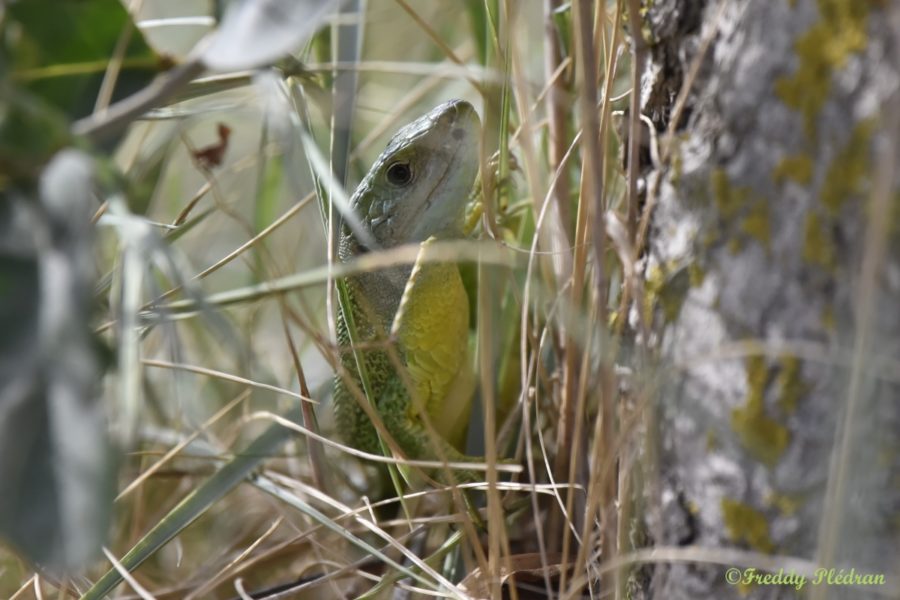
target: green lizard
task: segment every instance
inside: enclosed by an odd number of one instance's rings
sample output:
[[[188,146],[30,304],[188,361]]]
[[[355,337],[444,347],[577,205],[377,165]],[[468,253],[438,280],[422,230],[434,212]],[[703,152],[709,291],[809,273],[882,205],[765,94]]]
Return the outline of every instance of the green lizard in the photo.
[[[384,249],[412,243],[422,244],[416,265],[401,265],[353,276],[346,280],[346,298],[336,318],[342,365],[360,390],[364,389],[359,364],[363,364],[370,400],[388,432],[408,459],[467,460],[460,452],[470,414],[473,385],[468,348],[469,304],[457,264],[422,260],[433,239],[463,238],[466,207],[477,174],[480,122],[474,108],[467,102],[455,100],[440,105],[396,133],[351,197],[351,206],[365,235],[356,235],[345,221],[339,237],[339,259],[345,262],[371,250]],[[334,399],[337,429],[349,444],[368,453],[382,454],[377,431],[345,379],[339,375],[335,378]],[[351,331],[355,331],[356,353],[351,348]],[[455,478],[468,479],[472,475],[463,473]],[[394,368],[399,357],[403,371]],[[395,349],[393,361],[388,343]]]

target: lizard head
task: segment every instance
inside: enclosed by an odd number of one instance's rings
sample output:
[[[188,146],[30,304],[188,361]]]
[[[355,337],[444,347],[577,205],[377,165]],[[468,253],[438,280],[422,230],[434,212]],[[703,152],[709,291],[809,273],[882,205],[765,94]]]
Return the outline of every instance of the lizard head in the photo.
[[[480,122],[473,106],[462,100],[453,100],[440,105],[396,133],[360,184],[351,200],[353,210],[378,247],[388,248],[407,243],[421,242],[431,237],[457,237],[462,235],[466,207],[478,169],[478,157]]]

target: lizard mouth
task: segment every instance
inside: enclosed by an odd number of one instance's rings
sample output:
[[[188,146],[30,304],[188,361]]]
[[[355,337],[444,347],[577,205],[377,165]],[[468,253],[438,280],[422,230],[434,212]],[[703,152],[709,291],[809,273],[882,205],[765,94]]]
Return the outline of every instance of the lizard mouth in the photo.
[[[434,182],[426,196],[424,201],[421,206],[416,212],[416,218],[422,213],[427,214],[429,210],[439,198],[438,190],[441,190],[450,173],[454,171],[459,161],[458,156],[461,146],[457,145],[452,150],[450,157],[445,166],[440,173],[438,177],[434,178]],[[459,131],[458,129],[453,131]]]

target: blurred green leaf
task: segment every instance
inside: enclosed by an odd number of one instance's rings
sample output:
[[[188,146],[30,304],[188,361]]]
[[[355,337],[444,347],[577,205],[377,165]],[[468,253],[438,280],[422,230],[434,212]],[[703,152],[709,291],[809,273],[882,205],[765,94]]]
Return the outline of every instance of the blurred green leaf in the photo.
[[[490,27],[487,11],[486,3],[482,0],[465,0],[465,7],[468,14],[472,29],[472,34],[471,38],[476,46],[476,56],[479,64],[486,64],[487,60],[487,49],[489,41]]]
[[[573,47],[572,16],[572,7],[571,3],[564,3],[553,11],[552,16],[553,21],[556,27],[557,34],[559,37],[559,48],[563,58],[567,58],[567,50]]]
[[[69,143],[70,137],[66,121],[62,114],[32,95],[0,81],[0,97],[6,100],[0,102],[0,189],[4,188],[12,182],[32,180],[36,179],[44,163],[58,150]]]
[[[283,166],[280,157],[270,158],[265,156],[265,147],[268,142],[268,131],[264,130],[261,138],[259,154],[261,163],[259,168],[254,208],[254,223],[255,231],[261,231],[275,220],[277,216],[278,202],[281,196],[283,177]]]
[[[93,112],[103,79],[120,43],[124,43],[121,66],[111,100],[116,101],[146,86],[166,64],[148,45],[119,0],[26,0],[7,5],[3,36],[12,81],[62,111],[72,120],[83,117]]]

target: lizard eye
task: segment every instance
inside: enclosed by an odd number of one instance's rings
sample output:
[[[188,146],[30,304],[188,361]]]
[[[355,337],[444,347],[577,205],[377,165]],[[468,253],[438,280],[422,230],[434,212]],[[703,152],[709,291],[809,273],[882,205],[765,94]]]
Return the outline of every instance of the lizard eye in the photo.
[[[401,186],[408,184],[412,179],[412,171],[408,162],[396,162],[389,166],[386,172],[387,179],[392,185]]]

